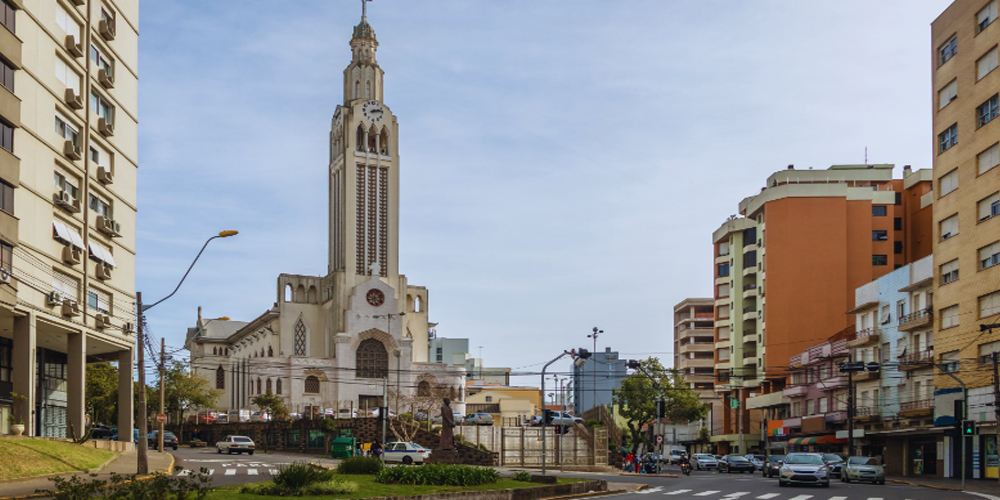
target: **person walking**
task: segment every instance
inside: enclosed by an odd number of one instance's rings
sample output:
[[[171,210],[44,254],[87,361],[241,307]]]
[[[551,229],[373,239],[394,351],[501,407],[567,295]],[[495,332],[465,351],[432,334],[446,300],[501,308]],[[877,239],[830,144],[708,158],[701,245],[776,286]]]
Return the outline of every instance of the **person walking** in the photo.
[[[632,452],[629,452],[627,456],[626,455],[627,472],[633,472],[633,468],[634,456]]]

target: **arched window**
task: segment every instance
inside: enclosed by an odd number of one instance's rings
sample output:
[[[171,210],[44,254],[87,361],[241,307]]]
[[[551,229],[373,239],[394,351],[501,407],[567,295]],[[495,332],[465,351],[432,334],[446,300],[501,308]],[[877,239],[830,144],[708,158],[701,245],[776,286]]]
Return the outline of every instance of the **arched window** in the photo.
[[[419,382],[417,390],[417,397],[430,397],[431,393],[430,383],[425,380]]]
[[[389,135],[387,127],[383,127],[379,137],[380,149],[380,153],[383,155],[389,155]]]
[[[370,81],[366,81],[365,96],[367,98],[371,98],[371,83]]]
[[[218,354],[217,349],[217,347],[213,347],[213,355],[217,355]]]
[[[289,283],[285,288],[284,298],[284,302],[291,302],[294,300],[293,297],[292,287]]]
[[[364,151],[365,147],[365,132],[363,127],[359,123],[356,133],[356,149],[359,151]]]
[[[260,385],[260,377],[257,377],[257,394],[261,394]]]
[[[269,377],[266,382],[266,388],[265,386],[266,392],[267,393],[272,393],[272,381]]]
[[[294,355],[299,356],[306,356],[306,328],[301,318],[300,318],[295,325],[294,330]]]
[[[296,290],[295,295],[295,302],[300,303],[306,303],[306,294],[305,289],[303,285],[299,285]]]
[[[356,81],[355,83],[353,96],[355,97],[353,98],[358,98],[360,93],[360,81]]]
[[[387,376],[388,370],[388,355],[385,347],[378,339],[370,338],[361,342],[356,353],[356,366],[358,378],[382,378]]]
[[[411,295],[407,295],[407,299],[406,300],[407,306],[406,310],[409,312],[414,312],[413,305],[413,296]]]
[[[282,393],[282,381],[279,377],[276,381],[276,394],[281,395]]]
[[[422,312],[422,301],[420,296],[415,296],[414,299],[414,306],[413,311],[416,312]]]
[[[367,141],[368,151],[372,153],[378,153],[377,145],[378,131],[373,124],[368,132]]]
[[[320,393],[320,383],[319,379],[315,376],[309,376],[305,379],[304,390],[305,393]]]
[[[225,369],[220,364],[216,371],[216,389],[225,389]]]
[[[308,290],[307,299],[309,303],[314,303],[312,304],[318,303],[317,298],[317,290],[315,286],[311,286]]]
[[[274,347],[270,346],[268,348],[268,357],[273,357],[273,348]]]

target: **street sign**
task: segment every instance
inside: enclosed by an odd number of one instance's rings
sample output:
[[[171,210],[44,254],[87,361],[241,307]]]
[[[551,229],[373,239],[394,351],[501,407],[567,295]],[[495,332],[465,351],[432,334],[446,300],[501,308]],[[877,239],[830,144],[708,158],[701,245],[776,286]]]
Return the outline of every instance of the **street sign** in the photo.
[[[158,414],[156,418],[156,420],[160,423],[165,423],[167,419],[165,414]]]
[[[661,445],[663,444],[664,440],[663,435],[657,435],[656,438],[656,444]]]

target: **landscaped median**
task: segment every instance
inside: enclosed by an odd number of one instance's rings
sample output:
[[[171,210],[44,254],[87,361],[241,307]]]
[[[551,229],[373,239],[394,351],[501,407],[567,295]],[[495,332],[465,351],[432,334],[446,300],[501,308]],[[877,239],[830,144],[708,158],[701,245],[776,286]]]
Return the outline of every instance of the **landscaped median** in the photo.
[[[35,476],[74,471],[89,470],[99,467],[115,455],[114,451],[96,449],[69,442],[37,439],[5,439],[0,439],[0,481]]]

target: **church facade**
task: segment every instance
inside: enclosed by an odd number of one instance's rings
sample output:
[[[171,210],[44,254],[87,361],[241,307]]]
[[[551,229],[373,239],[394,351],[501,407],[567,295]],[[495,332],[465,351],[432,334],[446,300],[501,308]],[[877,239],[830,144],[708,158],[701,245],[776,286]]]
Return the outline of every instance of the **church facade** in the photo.
[[[380,407],[386,385],[391,393],[405,396],[430,387],[452,393],[456,401],[464,400],[465,369],[429,361],[428,292],[424,287],[410,285],[398,269],[399,167],[397,118],[383,100],[383,72],[376,60],[378,42],[364,12],[351,40],[352,63],[344,70],[344,104],[336,107],[331,120],[329,177],[329,256],[326,276],[280,275],[277,281],[277,299],[273,307],[249,322],[202,318],[200,307],[196,327],[188,329],[186,345],[190,352],[192,370],[222,392],[218,410],[255,409],[250,400],[268,390],[284,398],[291,412],[303,412],[310,408],[345,410]],[[388,405],[395,410],[391,396]]]

